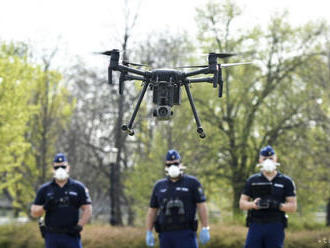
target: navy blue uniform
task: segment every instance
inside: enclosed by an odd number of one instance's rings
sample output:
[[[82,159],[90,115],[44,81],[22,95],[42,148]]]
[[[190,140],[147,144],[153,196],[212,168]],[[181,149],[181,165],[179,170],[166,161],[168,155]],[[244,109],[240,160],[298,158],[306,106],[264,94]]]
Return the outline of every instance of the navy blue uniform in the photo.
[[[249,210],[248,215],[249,230],[246,241],[245,248],[283,248],[284,238],[284,230],[286,222],[285,212],[281,211],[278,209],[262,209],[256,210]],[[295,186],[293,180],[289,177],[278,172],[276,176],[271,181],[272,187],[270,195],[265,196],[265,199],[270,200],[275,200],[281,203],[285,202],[287,197],[292,197],[296,196]],[[269,183],[269,180],[261,173],[253,174],[247,181],[243,193],[253,199],[257,198],[253,191],[251,186],[254,184],[263,183]]]
[[[201,184],[195,177],[188,175],[183,175],[178,181],[174,182],[167,178],[157,181],[154,187],[150,202],[150,207],[159,209],[155,225],[155,229],[159,232],[160,247],[163,248],[193,248],[197,247],[196,230],[195,230],[197,222],[196,217],[196,213],[197,203],[205,202],[206,200]]]
[[[80,182],[69,178],[67,183],[61,188],[54,180],[41,186],[37,193],[34,203],[36,205],[44,205],[47,200],[54,199],[55,204],[50,210],[46,211],[45,222],[47,229],[45,237],[46,245],[47,248],[81,248],[80,235],[70,235],[64,232],[76,226],[79,220],[79,209],[82,205],[91,204],[91,200],[87,188]]]

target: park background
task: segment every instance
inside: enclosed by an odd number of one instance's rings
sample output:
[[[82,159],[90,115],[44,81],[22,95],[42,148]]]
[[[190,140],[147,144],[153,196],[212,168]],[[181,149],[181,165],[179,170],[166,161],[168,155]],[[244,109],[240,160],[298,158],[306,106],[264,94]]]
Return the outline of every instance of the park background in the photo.
[[[268,7],[261,1],[251,1],[251,5],[243,1],[134,1],[82,2],[16,1],[1,4],[0,35],[0,247],[42,247],[42,241],[37,230],[37,222],[29,217],[29,208],[39,186],[51,178],[51,161],[56,152],[66,152],[70,163],[72,177],[81,181],[88,187],[93,200],[94,215],[90,225],[83,232],[84,247],[144,247],[144,221],[153,183],[164,175],[163,167],[166,150],[174,148],[180,152],[187,172],[199,178],[203,185],[207,196],[211,227],[211,243],[205,247],[242,247],[247,230],[244,226],[245,213],[238,209],[238,200],[246,179],[255,172],[259,149],[268,143],[275,148],[281,165],[279,170],[293,178],[297,186],[298,212],[289,216],[287,247],[330,247],[330,199],[329,124],[330,64],[329,19],[323,11],[327,9],[326,3],[316,1],[312,3],[298,2],[286,5],[281,1]],[[122,59],[148,64],[153,68],[206,64],[207,52],[233,52],[239,55],[222,61],[227,63],[253,61],[252,65],[242,66],[224,70],[224,93],[221,99],[210,84],[192,85],[192,92],[207,138],[202,140],[198,137],[192,113],[186,95],[182,93],[182,105],[174,107],[174,115],[171,121],[160,122],[152,117],[151,92],[148,93],[135,122],[135,136],[131,137],[120,131],[120,126],[129,120],[142,83],[126,82],[124,96],[118,94],[118,74],[114,73],[115,85],[109,86],[106,82],[108,59],[92,53],[114,48],[121,49]],[[115,160],[111,160],[111,148],[118,148]],[[301,5],[310,9],[306,12],[300,11]]]

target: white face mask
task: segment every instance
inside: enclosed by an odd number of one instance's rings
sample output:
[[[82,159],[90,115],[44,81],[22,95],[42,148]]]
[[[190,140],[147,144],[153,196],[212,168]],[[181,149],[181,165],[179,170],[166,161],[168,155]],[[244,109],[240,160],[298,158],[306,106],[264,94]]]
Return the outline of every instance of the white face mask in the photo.
[[[62,168],[60,168],[56,170],[55,169],[54,178],[62,181],[67,179],[69,176],[68,172],[64,169]]]
[[[262,162],[263,163],[257,164],[257,167],[260,167],[261,171],[271,172],[275,170],[277,166],[281,165],[280,164],[270,159],[267,159]]]
[[[172,165],[168,168],[165,168],[165,169],[170,177],[173,178],[177,178],[181,173],[181,171],[179,167],[180,166]]]

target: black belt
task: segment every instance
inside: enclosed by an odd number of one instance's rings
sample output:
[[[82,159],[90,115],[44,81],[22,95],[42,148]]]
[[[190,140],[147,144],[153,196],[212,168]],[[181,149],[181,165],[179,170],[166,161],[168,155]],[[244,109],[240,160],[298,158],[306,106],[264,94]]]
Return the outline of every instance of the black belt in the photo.
[[[275,216],[277,217],[273,217],[261,218],[251,217],[251,222],[258,223],[264,223],[279,222],[283,222],[283,217],[281,216]]]
[[[64,228],[54,227],[46,226],[45,228],[46,232],[53,233],[62,234],[66,234],[71,236],[75,236],[79,237],[81,235],[73,233],[72,234],[71,228]]]
[[[183,224],[178,224],[172,225],[174,224],[168,225],[160,225],[159,230],[159,232],[163,232],[174,231],[190,229],[192,230],[194,229],[192,224],[190,223],[181,223]]]

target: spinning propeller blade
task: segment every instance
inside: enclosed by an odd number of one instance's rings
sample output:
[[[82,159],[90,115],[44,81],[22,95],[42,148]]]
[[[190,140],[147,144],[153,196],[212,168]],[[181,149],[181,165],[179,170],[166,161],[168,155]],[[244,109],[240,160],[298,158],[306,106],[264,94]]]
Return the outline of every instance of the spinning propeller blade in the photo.
[[[209,66],[207,65],[194,65],[196,66],[193,65],[191,66],[184,66],[174,67],[177,68],[205,68]]]
[[[237,55],[240,55],[237,53],[225,53],[227,52],[219,53],[211,52],[209,53],[202,53],[198,55],[203,56],[208,56],[212,55],[217,57],[220,58],[225,58]]]
[[[252,62],[242,62],[238,63],[232,63],[224,64],[220,64],[220,67],[223,68],[235,66],[247,64],[252,64]]]
[[[236,53],[212,53],[212,52],[207,55],[214,55],[218,57],[219,58],[225,58],[237,55]]]
[[[112,50],[101,52],[94,52],[95,54],[99,54],[104,55],[111,56],[113,52],[119,52],[119,50],[117,49],[112,49]]]

